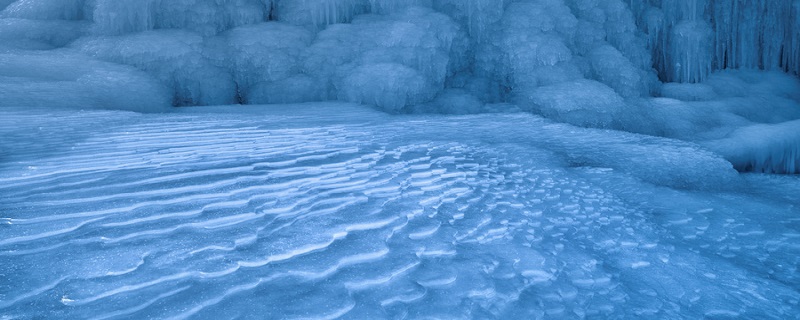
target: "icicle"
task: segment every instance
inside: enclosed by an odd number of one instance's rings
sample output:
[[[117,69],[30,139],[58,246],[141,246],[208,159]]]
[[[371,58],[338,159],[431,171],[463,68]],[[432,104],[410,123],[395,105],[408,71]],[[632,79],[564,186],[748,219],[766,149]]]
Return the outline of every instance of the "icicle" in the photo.
[[[790,15],[789,32],[787,35],[786,42],[782,56],[782,63],[784,70],[796,74],[800,74],[800,0],[795,0],[792,6]]]
[[[685,82],[695,83],[703,81],[711,73],[712,59],[712,49],[711,44],[712,36],[712,32],[709,26],[703,21],[683,21],[674,27],[670,35],[668,55],[670,66],[667,70],[668,81]]]

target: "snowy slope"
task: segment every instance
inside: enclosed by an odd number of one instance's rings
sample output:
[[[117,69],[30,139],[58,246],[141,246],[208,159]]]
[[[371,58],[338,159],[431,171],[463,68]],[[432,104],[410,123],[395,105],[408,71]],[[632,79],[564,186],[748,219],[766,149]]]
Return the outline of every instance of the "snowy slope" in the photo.
[[[798,195],[800,182],[793,176],[739,175],[727,161],[695,144],[674,140],[559,124],[525,113],[460,116],[391,116],[359,106],[340,104],[310,104],[263,107],[221,107],[185,108],[171,114],[7,108],[0,111],[0,195],[0,275],[0,313],[6,318],[338,318],[545,318],[620,317],[696,318],[707,317],[790,318],[800,313]]]

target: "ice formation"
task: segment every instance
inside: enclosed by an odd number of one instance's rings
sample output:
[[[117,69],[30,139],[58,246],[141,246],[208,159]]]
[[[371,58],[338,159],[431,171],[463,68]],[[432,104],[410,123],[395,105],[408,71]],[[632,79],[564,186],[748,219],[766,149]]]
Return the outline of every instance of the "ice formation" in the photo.
[[[110,78],[99,90],[74,90],[76,83],[52,81],[46,73],[26,72],[25,90],[32,92],[69,91],[61,105],[144,110],[163,110],[165,106],[290,103],[337,100],[371,105],[391,113],[476,113],[505,104],[577,125],[679,135],[701,131],[712,140],[721,139],[719,132],[731,133],[691,119],[694,113],[736,109],[740,111],[726,120],[743,126],[794,120],[794,115],[765,120],[757,113],[761,104],[746,106],[729,98],[740,93],[722,94],[710,84],[723,69],[756,69],[800,74],[800,0],[603,0],[99,0],[1,0],[0,5],[0,50],[5,56],[0,81],[18,84],[20,75],[15,72],[28,56],[51,63],[59,77],[82,79],[84,70],[68,66],[79,59]],[[49,94],[22,94],[8,89],[0,92],[0,106],[49,106],[53,100]],[[758,97],[787,108],[777,114],[792,114],[799,100],[747,90],[749,102]],[[684,112],[685,119],[665,111],[666,105],[692,105],[693,112]],[[792,85],[793,80],[777,79],[773,86]],[[642,118],[658,122],[642,127]],[[718,119],[729,113],[724,112],[709,117]],[[99,96],[116,90],[123,94]],[[683,125],[684,133],[672,132]]]
[[[4,41],[3,50],[34,50],[57,49],[82,53],[99,60],[130,65],[151,74],[173,92],[173,105],[298,102],[336,99],[373,104],[392,111],[433,100],[446,89],[463,89],[485,103],[500,102],[529,103],[528,97],[536,87],[584,79],[595,80],[615,90],[621,97],[634,98],[657,92],[656,73],[665,81],[698,82],[707,78],[712,71],[731,68],[757,68],[800,72],[800,4],[796,1],[673,1],[617,0],[603,1],[581,0],[460,1],[446,0],[231,0],[131,1],[109,0],[20,0],[0,2],[0,36]],[[391,72],[386,79],[374,79],[378,72]],[[383,71],[367,70],[377,63]],[[409,87],[398,88],[404,81],[409,81]]]
[[[90,319],[354,318],[359,319],[454,318],[462,319],[705,318],[786,319],[800,315],[800,205],[800,0],[0,0],[0,320],[39,318]]]

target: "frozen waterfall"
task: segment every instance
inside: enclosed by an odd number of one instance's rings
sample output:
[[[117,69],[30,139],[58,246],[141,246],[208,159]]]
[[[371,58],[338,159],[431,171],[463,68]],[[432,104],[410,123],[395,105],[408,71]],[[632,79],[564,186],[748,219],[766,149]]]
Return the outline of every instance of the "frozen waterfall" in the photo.
[[[800,0],[0,0],[0,320],[44,319],[800,319]]]
[[[370,105],[391,113],[477,113],[491,111],[500,103],[572,124],[664,135],[668,127],[690,119],[659,111],[664,98],[681,100],[672,104],[714,105],[696,110],[714,110],[712,118],[742,117],[747,121],[727,121],[721,130],[697,123],[679,135],[702,130],[715,133],[703,140],[718,140],[746,125],[763,124],[752,110],[789,115],[770,119],[766,124],[794,120],[797,103],[786,108],[785,98],[796,102],[796,95],[768,96],[768,103],[760,102],[766,93],[746,90],[745,102],[733,102],[720,83],[720,79],[759,83],[765,78],[779,79],[775,87],[797,87],[797,77],[763,76],[736,79],[714,75],[728,69],[758,70],[800,74],[800,0],[284,0],[0,0],[0,106],[68,106],[145,111],[165,110],[170,106],[294,103],[335,100]]]

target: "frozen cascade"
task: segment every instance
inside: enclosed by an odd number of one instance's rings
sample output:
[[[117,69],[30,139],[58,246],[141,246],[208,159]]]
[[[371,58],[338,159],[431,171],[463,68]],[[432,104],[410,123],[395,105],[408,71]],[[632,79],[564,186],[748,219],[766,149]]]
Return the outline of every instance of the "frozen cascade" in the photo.
[[[175,90],[174,105],[203,105],[225,103],[295,102],[334,99],[371,103],[387,110],[402,111],[414,103],[429,102],[446,89],[461,89],[485,103],[504,102],[527,103],[536,87],[584,78],[602,83],[626,99],[646,96],[659,91],[652,68],[666,81],[701,82],[714,70],[732,68],[777,69],[797,73],[800,67],[800,2],[763,0],[759,1],[597,0],[468,0],[154,0],[19,0],[2,2],[0,39],[10,39],[0,46],[6,50],[36,50],[66,47],[100,60],[131,65],[151,74]],[[261,43],[266,51],[275,48],[299,61],[278,60],[274,54],[243,57],[264,67],[286,64],[290,74],[270,75],[256,84],[241,77],[245,73],[262,74],[266,72],[236,69],[245,66],[219,56],[225,47],[238,47],[230,38],[260,37],[253,26],[271,20],[308,29],[313,41],[302,45]],[[412,69],[431,85],[409,86],[407,103],[381,104],[397,97],[397,90],[387,90],[383,97],[381,86],[356,85],[369,93],[351,95],[347,79],[369,79],[350,74],[356,67],[369,63],[395,63]],[[138,33],[164,29],[180,29],[191,34],[161,32],[157,43],[192,41],[194,71],[184,75],[180,65],[169,70],[175,56],[168,52],[134,52]],[[431,33],[425,37],[443,41],[400,44],[380,41],[380,37],[411,37],[405,22]],[[406,47],[392,58],[384,54],[376,62],[369,48],[393,48]],[[206,85],[195,83],[209,78],[195,75],[218,73],[220,69],[229,70]],[[104,40],[109,43],[102,52],[85,48],[87,41],[99,47]],[[292,32],[270,34],[272,39],[295,39]],[[389,33],[381,34],[353,30],[378,27]],[[434,58],[431,69],[425,66],[433,50],[444,55]],[[131,55],[148,56],[149,61],[128,59]],[[319,66],[319,61],[332,61],[334,66]],[[117,40],[101,36],[124,36]],[[440,27],[454,23],[458,28]],[[336,24],[353,24],[344,29]],[[624,70],[619,76],[611,70]]]
[[[655,67],[666,81],[689,82],[699,82],[707,78],[712,70],[747,68],[785,71],[796,74],[800,73],[798,38],[800,27],[800,0],[720,0],[704,1],[666,0],[662,1],[644,0],[629,0],[629,4],[638,18],[640,29],[647,33],[655,60]],[[698,57],[695,62],[687,65],[682,56]]]
[[[766,96],[754,90],[738,101],[719,93],[727,89],[707,84],[723,69],[761,69],[796,74],[800,73],[800,0],[306,0],[0,0],[0,53],[7,55],[0,63],[11,64],[24,63],[26,56],[53,68],[48,75],[33,65],[21,80],[17,65],[0,66],[0,86],[15,88],[47,93],[22,95],[7,89],[0,91],[0,106],[43,106],[53,101],[52,93],[67,90],[72,100],[58,105],[143,110],[165,110],[165,106],[292,103],[335,100],[372,105],[389,113],[477,113],[501,109],[528,111],[576,125],[620,129],[644,133],[670,133],[681,122],[706,130],[708,134],[686,139],[719,141],[740,127],[794,120],[794,115],[759,121],[757,97],[765,97],[773,107],[797,108],[797,97]],[[718,123],[693,122],[661,109],[682,104],[731,116]],[[102,91],[92,92],[86,84],[95,82],[98,74],[127,78],[123,81],[108,81]],[[99,70],[91,74],[65,63],[82,59]],[[746,73],[739,73],[745,83],[752,80]],[[660,98],[677,99],[680,103],[666,103]],[[158,89],[128,94],[161,85]],[[700,85],[679,86],[671,82]]]
[[[800,0],[0,0],[0,320],[28,319],[795,319],[800,313]]]

